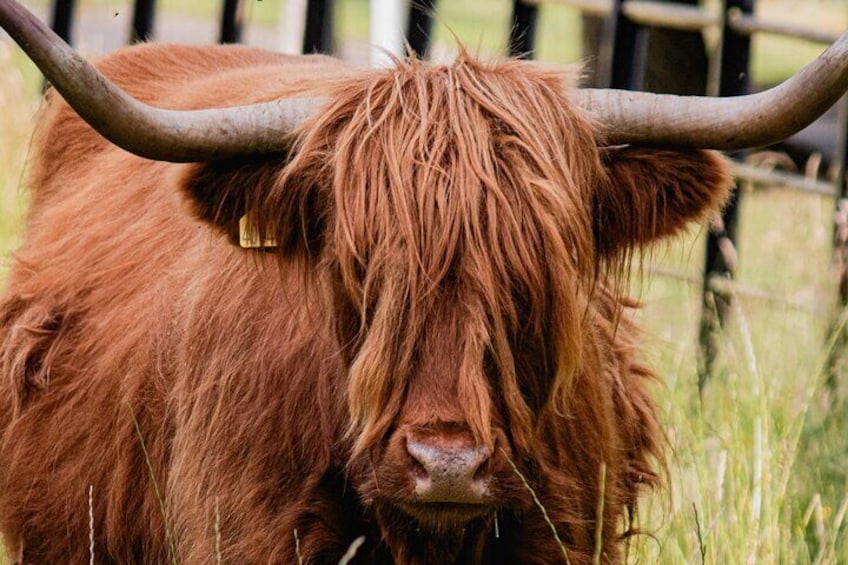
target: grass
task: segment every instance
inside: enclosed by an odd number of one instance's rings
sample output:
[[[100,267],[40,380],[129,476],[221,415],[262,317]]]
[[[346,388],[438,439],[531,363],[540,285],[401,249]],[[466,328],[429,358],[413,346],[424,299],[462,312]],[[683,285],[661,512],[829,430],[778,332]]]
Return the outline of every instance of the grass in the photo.
[[[19,243],[24,204],[17,189],[21,177],[22,165],[35,97],[34,81],[32,68],[24,63],[21,56],[17,51],[13,51],[7,43],[0,42],[0,67],[2,74],[0,81],[0,114],[3,118],[0,122],[0,279],[4,278],[8,267],[5,259]],[[0,537],[0,565],[5,565],[5,551]]]
[[[708,563],[842,563],[848,557],[843,508],[848,494],[848,446],[844,399],[832,401],[824,382],[828,323],[836,293],[830,261],[830,229],[833,203],[827,199],[771,190],[744,191],[739,253],[741,258],[738,281],[787,299],[782,302],[738,295],[733,324],[721,337],[723,354],[714,377],[699,397],[696,370],[696,323],[700,314],[700,285],[662,277],[643,280],[639,290],[647,305],[640,314],[654,365],[659,368],[665,382],[657,391],[674,455],[671,490],[672,508],[667,512],[667,499],[663,494],[650,501],[642,517],[650,524],[665,523],[658,533],[658,543],[643,543],[637,553],[644,562],[699,562],[702,550]],[[697,276],[702,260],[703,234],[694,234],[688,239],[657,251],[649,260],[651,264]]]
[[[739,295],[735,302],[734,321],[720,337],[722,351],[715,375],[700,396],[697,387],[697,326],[700,313],[700,283],[658,275],[635,276],[634,291],[646,303],[639,315],[644,331],[645,351],[663,379],[655,388],[672,454],[669,491],[647,497],[640,508],[639,524],[655,536],[638,538],[628,559],[634,563],[769,563],[848,564],[848,417],[844,397],[848,381],[845,367],[838,370],[836,391],[826,386],[824,369],[828,353],[828,324],[835,313],[836,279],[830,251],[833,200],[784,191],[744,188],[740,237],[738,283],[764,291],[762,296]],[[19,53],[0,42],[0,258],[6,258],[21,240],[25,199],[19,188],[39,82],[36,73]],[[494,51],[502,47],[510,3],[508,1],[445,2],[435,39],[452,45],[449,28],[468,46]],[[848,18],[846,0],[762,0],[765,16],[845,29]],[[754,75],[758,81],[787,75],[813,57],[819,49],[795,42],[764,38],[755,42]],[[547,7],[541,17],[540,54],[548,60],[575,60],[580,21],[568,8]],[[697,281],[703,259],[703,230],[695,230],[680,240],[654,250],[647,258],[644,271],[680,272]],[[350,0],[339,4],[340,36],[361,39],[367,37],[366,0]],[[161,11],[212,12],[213,2],[171,0]],[[279,6],[267,1],[250,3],[254,19],[273,25]],[[7,264],[0,259],[0,280]],[[109,0],[97,0],[100,6],[112,6]]]
[[[0,115],[4,116],[0,122],[0,279],[2,279],[7,268],[6,257],[20,242],[20,232],[25,205],[25,196],[19,189],[21,183],[24,159],[26,154],[32,118],[37,106],[37,95],[40,84],[36,70],[17,49],[13,50],[8,43],[0,42],[0,68],[3,72],[0,76]]]

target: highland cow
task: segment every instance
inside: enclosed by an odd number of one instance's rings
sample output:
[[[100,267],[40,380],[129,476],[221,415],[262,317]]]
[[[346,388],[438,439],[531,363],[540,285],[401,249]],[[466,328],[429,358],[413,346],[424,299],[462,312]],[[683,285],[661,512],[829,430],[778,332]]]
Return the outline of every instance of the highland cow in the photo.
[[[174,150],[176,163],[148,160],[171,150],[157,143],[141,151],[108,128],[146,132],[140,127],[102,125],[57,75],[49,76],[76,111],[52,90],[39,121],[29,179],[31,202],[24,244],[15,256],[0,310],[0,527],[9,553],[21,563],[83,563],[91,558],[101,563],[335,563],[357,539],[356,563],[405,563],[590,563],[597,548],[606,562],[618,562],[640,493],[659,484],[664,450],[650,389],[653,374],[640,360],[623,284],[630,255],[722,207],[732,182],[722,157],[706,150],[625,145],[582,107],[568,77],[518,60],[487,64],[463,53],[449,66],[399,61],[389,70],[356,70],[325,56],[293,57],[242,47],[141,45],[102,59],[98,69],[124,93],[147,105],[181,111],[297,99],[314,109],[297,121],[287,150],[251,145],[239,151]],[[125,150],[111,144],[79,117],[78,111]]]

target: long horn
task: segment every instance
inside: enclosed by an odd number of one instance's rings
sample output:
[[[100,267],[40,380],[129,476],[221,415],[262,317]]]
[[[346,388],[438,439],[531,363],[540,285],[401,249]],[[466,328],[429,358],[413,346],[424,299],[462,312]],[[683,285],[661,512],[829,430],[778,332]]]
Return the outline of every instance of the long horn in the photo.
[[[607,144],[646,144],[708,148],[728,150],[767,145],[785,139],[808,125],[835,103],[848,87],[848,33],[845,33],[815,60],[787,81],[771,89],[757,94],[726,98],[690,97],[625,91],[584,89],[578,92],[578,103],[604,127]]]
[[[317,111],[322,103],[320,99],[284,99],[265,103],[220,109],[177,111],[151,107],[131,98],[106,78],[37,18],[14,0],[0,0],[0,24],[29,56],[55,88],[83,119],[102,135],[116,145],[139,156],[155,160],[177,162],[205,161],[249,154],[283,152],[290,148],[293,141],[291,132]]]

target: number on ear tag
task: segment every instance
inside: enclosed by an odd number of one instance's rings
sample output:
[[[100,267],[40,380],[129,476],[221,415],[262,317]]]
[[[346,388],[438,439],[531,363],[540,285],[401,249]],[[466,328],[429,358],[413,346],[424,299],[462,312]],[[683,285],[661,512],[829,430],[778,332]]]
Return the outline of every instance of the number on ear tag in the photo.
[[[239,237],[240,247],[248,249],[259,248],[277,247],[279,243],[271,236],[266,234],[264,238],[260,237],[259,232],[250,214],[249,213],[242,216],[239,221]]]

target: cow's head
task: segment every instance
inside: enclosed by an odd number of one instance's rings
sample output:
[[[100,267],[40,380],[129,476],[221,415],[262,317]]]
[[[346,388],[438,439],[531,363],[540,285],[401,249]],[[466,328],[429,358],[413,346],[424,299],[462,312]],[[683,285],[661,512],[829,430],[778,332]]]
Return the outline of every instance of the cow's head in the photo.
[[[332,313],[339,348],[347,366],[351,481],[366,503],[376,508],[386,535],[406,542],[420,530],[445,538],[486,529],[499,514],[504,521],[531,510],[532,497],[521,476],[542,492],[560,487],[575,497],[571,504],[557,502],[559,525],[571,518],[582,532],[589,498],[596,497],[600,464],[608,469],[606,490],[614,508],[633,501],[638,482],[650,482],[654,471],[647,461],[657,450],[653,413],[642,382],[614,349],[630,343],[612,338],[622,309],[607,279],[620,277],[621,260],[635,248],[672,233],[724,202],[731,179],[719,155],[698,150],[667,150],[603,146],[595,127],[569,96],[562,75],[514,61],[488,66],[464,55],[449,67],[400,62],[392,70],[363,72],[337,85],[321,115],[307,125],[290,161],[270,183],[226,183],[257,188],[248,214],[279,243],[283,257],[299,256],[317,277]],[[201,176],[192,185],[195,196],[209,189],[212,176]],[[209,210],[227,208],[213,198]],[[564,532],[573,545],[578,533]],[[239,210],[223,224],[233,226]]]
[[[731,183],[719,156],[699,149],[656,149],[648,144],[724,148],[759,144],[788,135],[830,105],[847,86],[845,37],[807,73],[822,76],[817,92],[805,92],[811,76],[801,76],[783,90],[732,103],[624,93],[567,90],[561,76],[517,61],[487,67],[464,55],[449,67],[399,63],[392,70],[364,72],[335,84],[324,101],[285,101],[185,116],[191,127],[156,129],[150,123],[180,121],[179,113],[161,114],[123,100],[129,111],[101,110],[101,101],[119,99],[98,74],[68,51],[35,48],[31,53],[63,95],[106,136],[128,150],[151,158],[197,161],[182,181],[200,216],[232,235],[246,213],[261,233],[271,233],[284,262],[294,258],[306,265],[324,298],[345,367],[349,417],[343,461],[363,501],[374,509],[400,563],[434,539],[460,557],[500,515],[515,529],[547,529],[532,508],[531,487],[539,496],[567,545],[585,553],[592,549],[597,500],[604,491],[605,524],[611,540],[623,507],[634,505],[638,484],[655,480],[650,458],[659,452],[653,410],[615,288],[624,262],[635,249],[677,231],[722,204]],[[23,18],[13,3],[1,3],[0,16]],[[38,24],[26,19],[9,33],[25,35]],[[57,51],[73,63],[73,73],[63,74]],[[116,126],[108,114],[141,122]],[[744,111],[760,117],[753,130]],[[303,122],[300,110],[321,111]],[[783,109],[766,116],[771,103]]]

